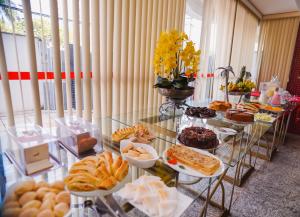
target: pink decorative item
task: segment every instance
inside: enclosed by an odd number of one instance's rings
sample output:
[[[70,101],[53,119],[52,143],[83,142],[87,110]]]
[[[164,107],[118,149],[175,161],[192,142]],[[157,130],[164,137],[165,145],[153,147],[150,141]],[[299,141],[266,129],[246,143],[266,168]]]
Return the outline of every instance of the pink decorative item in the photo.
[[[277,87],[276,89],[273,96],[272,97],[270,101],[270,104],[275,105],[281,105],[281,97],[279,93],[279,89]]]

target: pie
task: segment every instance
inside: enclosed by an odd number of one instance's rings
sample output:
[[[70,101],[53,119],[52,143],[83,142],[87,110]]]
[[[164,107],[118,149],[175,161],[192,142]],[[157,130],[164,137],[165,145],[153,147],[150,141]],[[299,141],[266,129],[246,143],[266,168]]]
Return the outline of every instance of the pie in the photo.
[[[198,152],[188,147],[181,145],[174,145],[168,149],[167,152],[167,157],[171,159],[175,159],[180,163],[185,165],[205,175],[213,175],[220,167],[220,162],[219,160],[215,158]]]

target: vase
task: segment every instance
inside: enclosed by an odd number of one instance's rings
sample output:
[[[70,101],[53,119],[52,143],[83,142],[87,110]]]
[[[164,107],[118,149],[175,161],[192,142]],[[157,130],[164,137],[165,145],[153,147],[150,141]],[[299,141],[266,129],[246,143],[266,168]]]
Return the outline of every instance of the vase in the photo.
[[[184,89],[166,88],[159,88],[158,90],[161,95],[165,96],[168,100],[168,101],[160,106],[159,110],[161,114],[171,116],[178,116],[183,114],[183,110],[184,110],[183,106],[185,103],[186,99],[194,94],[194,87],[192,87],[188,86],[188,87]]]

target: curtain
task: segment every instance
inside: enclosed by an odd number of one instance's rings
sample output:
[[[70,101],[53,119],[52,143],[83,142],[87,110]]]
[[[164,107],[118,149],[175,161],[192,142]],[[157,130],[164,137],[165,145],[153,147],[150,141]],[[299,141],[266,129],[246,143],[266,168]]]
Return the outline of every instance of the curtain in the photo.
[[[263,20],[262,22],[260,40],[259,50],[260,68],[259,73],[258,82],[270,81],[273,76],[278,76],[279,79],[283,88],[287,88],[286,87],[289,77],[290,70],[294,49],[297,33],[299,25],[300,17],[292,17],[288,18],[269,20]]]
[[[221,79],[214,73],[216,68],[220,66],[227,66],[229,60],[230,46],[232,35],[233,21],[234,17],[235,5],[235,0],[222,1],[216,0],[205,0],[204,3],[203,16],[203,20],[200,43],[201,54],[200,69],[200,74],[199,72],[195,84],[195,88],[196,88],[194,96],[195,100],[202,100],[209,96],[216,99],[220,91],[218,90],[221,83]],[[212,74],[216,77],[213,78],[211,74]]]
[[[130,112],[149,107],[156,107],[162,102],[162,98],[153,87],[155,80],[152,63],[156,42],[162,31],[176,29],[182,31],[183,27],[185,11],[185,0],[166,0],[162,1],[156,0],[117,0],[113,1],[109,0],[100,0],[100,10],[100,54],[101,74],[100,78],[101,94],[101,115],[104,116]]]
[[[203,22],[200,44],[201,50],[200,72],[196,82],[195,100],[202,100],[208,97],[210,98],[224,100],[224,93],[218,89],[223,81],[216,69],[221,66],[228,66],[229,62],[231,42],[233,45],[230,65],[232,66],[237,75],[244,64],[250,72],[253,64],[254,48],[258,33],[259,21],[246,7],[239,3],[237,6],[237,16],[233,37],[234,20],[236,1],[234,0],[225,1],[211,0],[204,1]]]

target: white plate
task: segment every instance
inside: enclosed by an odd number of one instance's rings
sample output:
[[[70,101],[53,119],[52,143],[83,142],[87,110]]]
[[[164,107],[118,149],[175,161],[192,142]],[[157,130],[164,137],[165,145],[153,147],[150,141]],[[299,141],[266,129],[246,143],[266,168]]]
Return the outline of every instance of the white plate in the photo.
[[[155,163],[159,158],[159,157],[155,149],[151,146],[147,144],[139,143],[133,143],[130,139],[128,140],[122,140],[120,143],[120,151],[123,159],[127,160],[129,163],[139,168],[149,168],[155,165]],[[150,153],[153,157],[153,159],[147,160],[138,160],[132,157],[126,156],[127,155],[122,152],[123,147],[124,147],[130,143],[132,143],[135,147],[139,147],[143,148]]]
[[[33,178],[28,176],[23,176],[25,177],[22,177],[19,181],[14,183],[10,186],[8,188],[6,192],[6,196],[12,193],[19,184],[24,181],[34,180]],[[70,208],[68,212],[63,216],[65,217],[71,217],[72,215],[72,208]],[[4,200],[5,202],[5,199]]]
[[[167,151],[168,149],[165,150],[163,154],[163,159],[165,163],[173,169],[179,172],[190,176],[204,178],[215,177],[219,176],[224,172],[225,168],[224,164],[223,163],[219,158],[212,154],[206,151],[200,149],[189,147],[187,147],[195,151],[208,156],[212,157],[216,159],[220,162],[220,166],[218,170],[212,175],[208,176],[198,171],[191,168],[186,165],[182,164],[178,162],[177,163],[176,165],[168,163],[167,156]],[[184,167],[186,169],[181,168],[180,169],[180,165]]]
[[[175,211],[173,216],[171,217],[180,217],[183,213],[190,205],[193,201],[192,198],[189,197],[183,194],[177,190],[178,199],[177,204],[176,211]],[[138,209],[146,214],[148,216],[155,217],[157,216],[152,216],[145,210],[144,210],[142,205],[131,201],[128,201],[129,203]],[[117,195],[121,197],[123,196],[118,192],[116,192]]]
[[[236,135],[237,133],[237,131],[233,129],[229,128],[222,127],[218,129],[215,130],[218,132],[218,133],[226,135]]]
[[[94,197],[105,196],[117,191],[123,187],[126,183],[131,181],[131,170],[129,166],[129,170],[127,175],[124,179],[111,189],[109,190],[102,190],[86,191],[71,191],[69,190],[71,194],[80,197]]]

